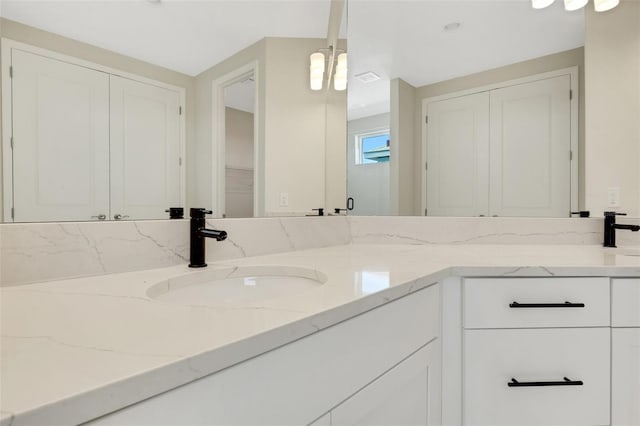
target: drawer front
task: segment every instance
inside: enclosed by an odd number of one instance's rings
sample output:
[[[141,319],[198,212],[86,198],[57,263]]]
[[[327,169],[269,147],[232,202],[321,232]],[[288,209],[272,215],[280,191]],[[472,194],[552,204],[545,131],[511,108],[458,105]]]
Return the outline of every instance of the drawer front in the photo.
[[[610,328],[596,328],[592,329],[465,330],[464,385],[464,425],[566,425],[609,425],[610,411]],[[509,386],[513,379],[517,380],[519,386]],[[573,384],[561,385],[567,377]],[[536,382],[546,386],[532,386]],[[574,384],[582,380],[582,385]]]
[[[630,278],[622,279],[612,279],[612,327],[640,327],[640,278]]]
[[[610,322],[610,304],[609,278],[472,278],[464,280],[464,328],[511,328],[609,326]]]

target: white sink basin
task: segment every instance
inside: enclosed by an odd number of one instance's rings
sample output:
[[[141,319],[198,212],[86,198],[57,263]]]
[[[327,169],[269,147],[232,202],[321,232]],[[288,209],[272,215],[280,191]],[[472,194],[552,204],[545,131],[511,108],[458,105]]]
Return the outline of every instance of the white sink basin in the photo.
[[[283,266],[247,266],[238,268],[210,269],[187,274],[157,283],[152,286],[147,290],[147,294],[150,298],[165,302],[186,305],[195,305],[221,307],[251,306],[264,301],[294,294],[316,288],[326,282],[327,277],[321,272],[306,268]]]

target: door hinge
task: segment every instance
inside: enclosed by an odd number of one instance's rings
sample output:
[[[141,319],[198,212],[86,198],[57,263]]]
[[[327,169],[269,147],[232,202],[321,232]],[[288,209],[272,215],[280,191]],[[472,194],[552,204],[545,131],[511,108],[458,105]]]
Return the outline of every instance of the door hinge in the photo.
[[[425,170],[428,170],[428,162],[425,162]]]
[[[10,138],[10,146],[13,151],[14,148],[14,139],[12,135]]]
[[[14,207],[11,207],[11,219],[14,220],[15,218],[15,211]]]
[[[425,124],[428,124],[428,116],[425,116]]]
[[[179,106],[179,115],[182,115],[182,106]]]
[[[569,99],[572,100],[573,98],[573,92],[571,89],[569,92]]]
[[[571,150],[570,149],[569,156],[570,161],[574,160],[573,159],[573,151]]]
[[[13,68],[11,65],[9,68],[9,77],[12,78],[13,78]]]
[[[425,207],[424,214],[426,217],[427,215],[427,210]]]
[[[180,167],[181,165],[182,167],[182,157],[179,157],[178,163]]]

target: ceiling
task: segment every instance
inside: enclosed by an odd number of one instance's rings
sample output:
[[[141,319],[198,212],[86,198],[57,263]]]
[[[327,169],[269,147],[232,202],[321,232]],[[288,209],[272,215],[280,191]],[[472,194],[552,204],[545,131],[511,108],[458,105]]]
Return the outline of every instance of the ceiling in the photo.
[[[584,19],[583,11],[565,12],[560,1],[545,10],[532,10],[529,0],[348,0],[349,97],[349,120],[389,111],[389,80],[399,77],[416,87],[577,47],[583,45]],[[331,0],[164,0],[157,2],[145,0],[1,0],[0,16],[130,56],[192,76],[198,74],[264,37],[326,37]],[[381,79],[368,85],[355,80],[353,75],[374,71]],[[450,22],[460,22],[459,30],[448,32],[442,28]],[[341,35],[347,34],[343,21]]]
[[[389,111],[389,79],[400,78],[417,87],[578,47],[584,46],[584,11],[566,12],[561,1],[556,1],[551,7],[535,11],[528,0],[349,0],[348,9],[349,77],[349,120]],[[364,84],[356,80],[352,76],[372,70],[382,78],[378,81]],[[460,29],[446,32],[444,26],[453,22],[460,22]]]
[[[158,1],[138,0],[1,0],[0,16],[113,51],[192,76],[198,74],[266,36],[275,37],[303,37],[326,38],[330,6],[330,0],[165,0]]]

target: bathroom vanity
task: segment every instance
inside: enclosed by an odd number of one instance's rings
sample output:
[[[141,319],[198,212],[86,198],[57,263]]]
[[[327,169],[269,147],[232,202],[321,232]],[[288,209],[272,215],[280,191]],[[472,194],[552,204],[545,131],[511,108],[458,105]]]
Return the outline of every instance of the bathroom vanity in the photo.
[[[364,224],[350,218],[351,243],[215,261],[204,271],[191,271],[186,265],[6,287],[2,290],[3,376],[2,425],[71,424],[109,425],[132,424],[389,424],[401,421],[407,424],[632,424],[637,421],[640,384],[638,342],[640,295],[640,259],[633,250],[626,253],[589,244],[417,244],[422,231],[413,231],[411,244],[396,235],[372,242]],[[299,289],[253,296],[163,300],[161,295],[201,285],[208,280],[235,277],[250,291],[264,274],[303,278],[314,281]]]

